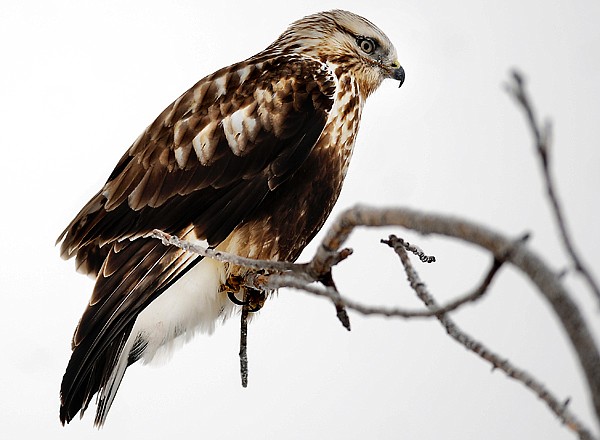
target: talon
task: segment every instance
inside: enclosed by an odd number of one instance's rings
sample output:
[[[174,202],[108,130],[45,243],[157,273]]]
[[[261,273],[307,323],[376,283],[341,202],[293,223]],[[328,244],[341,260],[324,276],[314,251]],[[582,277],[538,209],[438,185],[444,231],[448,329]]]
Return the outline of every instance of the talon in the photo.
[[[222,292],[226,293],[230,301],[236,305],[246,307],[247,311],[251,313],[259,311],[262,307],[266,299],[266,294],[259,290],[243,286],[243,277],[235,275],[230,275],[222,287]],[[245,291],[245,301],[238,298],[235,294],[237,293],[244,294]]]
[[[226,293],[230,301],[237,305],[244,306],[248,305],[249,303],[250,302],[245,302],[240,300],[235,296],[234,292],[230,291]]]

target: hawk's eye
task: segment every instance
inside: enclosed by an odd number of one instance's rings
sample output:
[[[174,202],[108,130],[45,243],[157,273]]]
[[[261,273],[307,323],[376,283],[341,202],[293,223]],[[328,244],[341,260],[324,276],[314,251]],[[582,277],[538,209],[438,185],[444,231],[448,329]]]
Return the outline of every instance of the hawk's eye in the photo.
[[[367,54],[372,54],[376,48],[376,44],[374,40],[370,38],[362,37],[358,37],[357,39],[357,43],[361,49],[361,50]]]

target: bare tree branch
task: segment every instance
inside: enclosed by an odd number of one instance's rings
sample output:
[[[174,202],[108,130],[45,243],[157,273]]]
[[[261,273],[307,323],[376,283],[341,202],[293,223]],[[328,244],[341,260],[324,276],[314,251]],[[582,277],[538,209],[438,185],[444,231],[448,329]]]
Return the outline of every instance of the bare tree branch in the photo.
[[[268,278],[273,284],[264,284],[263,288],[292,287],[327,296],[337,305],[342,305],[365,314],[378,314],[388,316],[408,317],[411,313],[397,309],[366,307],[336,296],[336,290],[320,289],[307,284],[318,279],[309,274],[314,273],[320,275],[318,269],[330,270],[330,262],[339,257],[338,250],[348,238],[355,226],[399,226],[425,234],[438,234],[456,238],[475,244],[488,250],[498,259],[505,259],[521,270],[536,284],[540,291],[552,307],[570,339],[586,378],[598,420],[600,417],[600,355],[590,332],[579,310],[562,284],[556,273],[538,256],[524,246],[494,231],[462,219],[440,215],[428,214],[405,208],[371,208],[363,206],[357,206],[343,212],[332,225],[326,234],[313,259],[306,265],[295,265],[291,263],[284,263],[280,266],[270,262],[272,268],[285,266],[284,275],[273,274]],[[218,253],[219,259],[242,265],[244,259],[236,256]],[[263,261],[248,259],[248,267],[263,268]]]
[[[346,307],[364,315],[379,315],[387,317],[408,318],[431,318],[443,313],[454,311],[464,304],[478,300],[485,294],[494,276],[502,264],[501,260],[495,259],[488,272],[479,286],[472,291],[440,307],[427,310],[413,310],[396,307],[386,307],[368,306],[341,296],[334,284],[323,283],[322,287],[311,283],[322,281],[321,276],[316,280],[303,271],[309,265],[283,262],[281,266],[284,270],[268,274],[262,272],[250,272],[245,278],[245,287],[267,291],[272,291],[282,288],[293,288],[328,298],[338,307]],[[277,268],[274,261],[243,258],[236,255],[223,252],[217,252],[155,229],[153,236],[160,239],[165,238],[167,243],[210,258],[214,258],[220,261],[255,269],[263,267]],[[408,243],[394,236],[390,236],[394,246],[401,246],[406,248]],[[417,255],[421,260],[433,258],[425,256],[421,251]],[[241,306],[247,305],[245,299],[235,303]],[[340,261],[352,253],[348,251]],[[419,249],[414,246],[410,249]],[[389,241],[381,240],[387,244]],[[345,249],[340,255],[344,254]]]
[[[245,259],[238,256],[204,249],[171,236],[169,242],[192,251],[199,251],[200,255],[214,256],[220,260],[252,268],[269,267],[274,273],[249,273],[245,280],[248,286],[259,289],[274,290],[283,287],[289,287],[328,297],[336,306],[343,306],[364,314],[405,318],[441,316],[467,302],[474,300],[482,294],[479,289],[442,307],[430,303],[428,311],[413,311],[396,308],[375,307],[365,306],[343,297],[333,287],[311,285],[324,275],[319,270],[331,271],[332,262],[340,261],[340,249],[355,226],[399,226],[425,234],[440,234],[476,244],[490,251],[496,260],[510,262],[525,273],[536,285],[551,305],[571,340],[586,378],[597,415],[600,413],[600,356],[590,332],[577,307],[553,270],[519,241],[512,240],[496,232],[465,220],[441,215],[427,214],[404,208],[371,208],[363,206],[357,206],[343,212],[331,226],[312,260],[307,264],[282,263]],[[575,431],[585,430],[576,419],[567,414],[568,421],[574,420]],[[551,408],[560,416],[558,400],[554,398]],[[510,377],[516,376],[511,365],[507,372]],[[536,387],[535,392],[545,394],[547,390]],[[525,376],[525,382],[531,382],[529,376]],[[498,357],[494,361],[501,362],[505,361]],[[158,237],[166,235],[156,231]],[[404,250],[404,245],[397,247]]]
[[[498,259],[504,258],[526,274],[532,280],[544,297],[550,304],[570,339],[586,378],[597,418],[600,422],[600,356],[591,333],[578,308],[554,271],[537,255],[521,244],[483,226],[454,217],[421,212],[406,208],[372,208],[360,205],[342,212],[327,232],[313,260],[309,265],[317,265],[344,244],[355,226],[399,226],[425,234],[437,234],[456,238],[479,246],[489,251]]]
[[[311,262],[307,264],[282,263],[245,259],[238,256],[204,249],[155,230],[156,237],[167,236],[172,244],[210,257],[214,256],[222,261],[258,269],[267,267],[275,273],[262,273],[250,272],[245,280],[249,287],[266,290],[275,290],[282,287],[289,287],[328,297],[337,307],[343,306],[363,314],[405,318],[428,317],[435,316],[443,322],[449,334],[511,377],[522,382],[544,400],[553,412],[564,420],[569,427],[579,433],[581,438],[592,439],[591,434],[541,383],[527,373],[517,369],[505,359],[491,352],[476,341],[457,330],[446,314],[464,304],[480,298],[485,292],[501,261],[510,262],[527,274],[538,287],[554,309],[573,344],[588,382],[597,413],[600,393],[600,357],[592,337],[577,307],[572,301],[555,273],[542,260],[523,245],[523,240],[511,240],[482,226],[459,219],[399,208],[380,209],[357,206],[342,213],[330,228]],[[461,239],[478,245],[490,251],[495,257],[495,262],[479,287],[469,294],[440,307],[432,299],[426,303],[428,311],[412,311],[404,309],[366,306],[342,297],[334,287],[311,285],[323,276],[317,269],[327,270],[330,274],[332,262],[340,261],[340,249],[355,226],[385,226],[396,225],[425,234],[435,233]],[[242,381],[247,380],[246,335],[242,329],[240,353]],[[390,237],[390,243],[399,254],[405,252],[405,245]]]
[[[578,434],[581,439],[589,440],[594,438],[590,432],[567,408],[566,401],[560,402],[545,386],[529,373],[515,366],[507,359],[500,356],[492,351],[483,344],[462,331],[451,318],[444,313],[437,312],[436,316],[448,334],[459,343],[491,364],[494,368],[500,369],[510,377],[520,382],[535,393],[540,399],[544,401],[555,415],[567,426]],[[389,245],[395,250],[403,264],[411,286],[426,306],[433,310],[439,309],[436,301],[428,291],[411,263],[407,253],[403,246],[395,246],[390,239]]]
[[[555,219],[558,226],[563,244],[574,265],[575,269],[583,276],[598,301],[600,302],[600,287],[576,250],[572,239],[567,229],[566,223],[551,174],[550,163],[550,153],[549,149],[550,145],[551,124],[547,122],[544,127],[540,127],[537,121],[534,110],[527,93],[525,89],[525,82],[522,75],[516,71],[512,71],[512,78],[513,81],[506,86],[508,93],[518,102],[525,113],[528,124],[532,132],[541,166],[546,189]]]

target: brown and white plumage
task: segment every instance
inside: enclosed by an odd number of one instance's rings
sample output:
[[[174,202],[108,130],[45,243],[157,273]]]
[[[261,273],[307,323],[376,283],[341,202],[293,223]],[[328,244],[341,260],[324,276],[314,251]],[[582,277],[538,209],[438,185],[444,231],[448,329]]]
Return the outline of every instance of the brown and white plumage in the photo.
[[[216,321],[229,317],[236,306],[228,300],[223,287],[230,275],[239,275],[241,270],[165,245],[148,235],[154,228],[250,258],[293,261],[322,226],[337,199],[350,159],[364,102],[386,77],[404,81],[404,72],[396,60],[396,51],[386,36],[370,22],[352,13],[337,10],[311,15],[295,22],[272,44],[259,54],[205,77],[171,104],[140,136],[121,159],[100,191],[88,202],[60,236],[62,257],[75,257],[78,270],[96,278],[93,294],[72,339],[73,353],[62,381],[60,419],[64,425],[87,408],[94,394],[99,394],[95,423],[102,426],[127,366],[138,360],[149,362],[190,338],[197,330],[212,332]]]

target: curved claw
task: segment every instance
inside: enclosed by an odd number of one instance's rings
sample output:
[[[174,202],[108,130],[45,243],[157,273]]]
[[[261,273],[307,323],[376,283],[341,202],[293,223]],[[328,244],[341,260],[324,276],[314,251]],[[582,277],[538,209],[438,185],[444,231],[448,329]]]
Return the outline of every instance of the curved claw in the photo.
[[[247,307],[252,305],[255,302],[251,300],[251,296],[248,296],[246,301],[242,301],[238,299],[232,291],[227,291],[227,295],[230,301],[237,305],[249,308],[247,309],[249,313],[253,313],[259,311],[262,307],[262,306],[261,302],[256,302],[254,307]]]
[[[235,296],[233,292],[230,291],[226,293],[230,301],[237,305],[244,306],[248,305],[250,303],[246,301],[246,302],[240,300]]]

